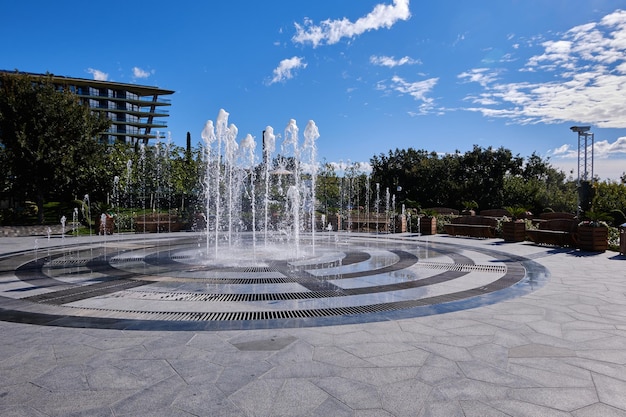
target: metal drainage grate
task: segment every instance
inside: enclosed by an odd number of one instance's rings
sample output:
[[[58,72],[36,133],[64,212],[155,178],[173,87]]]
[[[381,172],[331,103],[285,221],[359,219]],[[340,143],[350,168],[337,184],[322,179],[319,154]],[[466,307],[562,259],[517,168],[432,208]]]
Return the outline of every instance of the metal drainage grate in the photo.
[[[312,291],[310,292],[296,292],[274,293],[249,293],[237,294],[177,293],[142,292],[140,299],[181,301],[223,302],[246,302],[294,300],[327,298],[345,296],[343,293],[336,291]],[[115,298],[126,298],[125,294],[121,292],[116,294],[111,295]]]
[[[507,265],[477,264],[468,264],[446,263],[423,262],[419,262],[415,264],[416,266],[428,269],[445,270],[467,272],[489,272],[502,274],[507,272]]]
[[[510,268],[504,276],[487,285],[471,289],[419,299],[355,306],[306,309],[257,311],[209,312],[163,312],[128,310],[106,309],[88,309],[93,312],[99,311],[111,319],[111,313],[115,315],[122,314],[125,319],[136,320],[183,321],[204,321],[209,322],[275,320],[318,318],[336,316],[352,316],[364,314],[381,313],[461,301],[471,298],[485,295],[513,285],[525,278],[525,268],[521,267]],[[456,274],[460,271],[449,271],[448,274]]]
[[[115,257],[108,260],[109,263],[112,264],[128,263],[135,262],[144,262],[145,258],[142,256],[140,257]]]
[[[80,266],[84,266],[92,260],[90,259],[57,259],[44,263],[43,268],[71,267]]]

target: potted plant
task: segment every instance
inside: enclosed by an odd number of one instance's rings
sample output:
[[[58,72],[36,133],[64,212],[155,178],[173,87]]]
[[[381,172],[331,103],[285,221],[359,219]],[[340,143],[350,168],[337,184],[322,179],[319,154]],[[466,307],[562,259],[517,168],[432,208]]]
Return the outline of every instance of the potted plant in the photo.
[[[436,211],[431,209],[423,209],[420,218],[420,233],[423,235],[433,235],[437,233],[437,222]]]
[[[610,217],[605,213],[600,213],[592,211],[588,211],[584,213],[584,220],[579,223],[573,237],[576,247],[581,250],[596,252],[604,252],[608,247],[608,225],[606,222]]]
[[[463,201],[462,203],[464,208],[462,212],[460,213],[463,215],[467,215],[474,216],[476,212],[475,210],[479,207],[478,206],[477,202],[473,200],[468,200],[470,201]]]
[[[528,211],[523,207],[505,207],[511,219],[506,218],[502,223],[502,236],[505,241],[510,242],[520,242],[525,240],[526,230],[526,222],[521,217]]]

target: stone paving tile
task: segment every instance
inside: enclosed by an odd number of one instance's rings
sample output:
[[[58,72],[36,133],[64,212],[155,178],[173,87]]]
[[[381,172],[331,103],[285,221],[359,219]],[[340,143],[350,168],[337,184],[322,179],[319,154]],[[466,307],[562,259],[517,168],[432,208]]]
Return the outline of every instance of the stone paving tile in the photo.
[[[583,256],[568,250],[555,250],[527,244],[496,245],[488,240],[458,239],[462,244],[531,255],[550,270],[549,283],[535,292],[493,305],[439,315],[374,323],[324,327],[213,332],[191,331],[128,331],[48,327],[0,322],[0,416],[188,417],[193,416],[219,416],[458,417],[626,417],[626,260],[611,253]]]
[[[555,388],[541,387],[535,388],[523,388],[510,390],[507,395],[512,399],[527,402],[531,402],[537,405],[541,405],[568,412],[594,404],[599,401],[596,391],[594,387],[586,388],[569,388],[557,387]]]
[[[626,410],[626,376],[623,372],[622,380],[599,374],[594,374],[593,377],[594,382],[598,391],[598,396],[601,402],[619,409]]]
[[[626,411],[621,410],[599,403],[598,403],[576,410],[572,412],[572,416],[577,417],[596,417],[600,416],[605,417],[626,417]]]

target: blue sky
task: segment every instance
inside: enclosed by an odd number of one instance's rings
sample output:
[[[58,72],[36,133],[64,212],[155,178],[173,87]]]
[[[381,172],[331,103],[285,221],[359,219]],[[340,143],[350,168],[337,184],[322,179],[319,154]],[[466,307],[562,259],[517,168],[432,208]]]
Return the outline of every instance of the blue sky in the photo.
[[[443,153],[472,150],[473,145],[507,148],[525,158],[535,152],[576,177],[578,137],[569,128],[574,125],[590,125],[595,135],[595,174],[602,179],[617,179],[626,169],[626,2],[603,0],[485,0],[474,2],[451,0],[321,0],[305,2],[284,0],[174,1],[47,2],[26,0],[2,5],[0,68],[151,85],[174,90],[166,134],[182,146],[189,130],[194,144],[201,143],[201,132],[207,120],[214,120],[222,108],[239,130],[239,141],[249,133],[260,143],[262,130],[269,125],[282,137],[290,119],[295,119],[302,135],[309,120],[314,120],[321,136],[317,140],[318,158],[330,162],[368,162],[372,156],[410,147]]]

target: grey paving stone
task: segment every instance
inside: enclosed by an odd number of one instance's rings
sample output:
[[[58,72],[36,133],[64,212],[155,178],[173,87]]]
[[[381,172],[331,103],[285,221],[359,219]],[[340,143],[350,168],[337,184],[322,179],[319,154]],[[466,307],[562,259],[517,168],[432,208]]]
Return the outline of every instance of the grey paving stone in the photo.
[[[216,382],[224,370],[224,367],[202,359],[200,358],[190,358],[188,359],[173,359],[168,361],[169,364],[178,375],[189,385],[196,385],[211,384]]]
[[[124,414],[115,413],[113,417],[187,417],[210,416],[207,414],[191,414],[182,410],[170,407],[165,407],[158,410],[154,410],[150,409],[146,410],[136,410],[132,412]],[[240,417],[241,413],[237,414],[215,414],[216,417]]]
[[[259,416],[271,416],[270,412],[277,397],[285,381],[281,379],[265,379],[263,380],[256,380],[249,383],[236,392],[229,396],[230,401],[237,407],[243,411],[244,415]]]
[[[464,400],[459,402],[461,408],[464,414],[464,417],[511,417],[511,414],[507,414],[480,401],[470,400]]]
[[[616,260],[610,253],[586,257],[527,244],[498,246],[488,241],[462,240],[464,245],[533,254],[550,272],[550,279],[542,289],[522,297],[487,306],[439,315],[373,323],[307,328],[223,331],[131,331],[50,327],[0,322],[0,416],[176,417],[205,416],[360,416],[531,417],[626,417],[626,286],[626,260]]]
[[[383,368],[377,367],[369,367],[367,368],[356,368],[342,369],[337,376],[374,385],[380,387],[395,383],[396,382],[406,380],[415,379],[419,371],[420,367],[387,367]]]
[[[416,376],[420,380],[431,385],[438,385],[447,382],[453,381],[457,379],[462,378],[462,374],[460,370],[456,365],[449,367],[433,366],[425,365],[420,368]]]
[[[571,417],[570,413],[539,405],[532,403],[513,400],[499,400],[488,403],[490,405],[504,413],[508,416],[521,417]]]
[[[485,401],[494,400],[500,398],[505,398],[508,388],[480,381],[471,380],[460,378],[437,385],[438,390],[447,398],[451,400],[481,400]]]
[[[566,388],[560,387],[552,388],[542,387],[540,388],[531,388],[513,389],[509,391],[508,395],[511,399],[534,403],[534,404],[569,412],[581,408],[594,404],[598,402],[598,397],[595,388]]]
[[[306,417],[326,417],[330,416],[337,417],[353,417],[354,413],[352,409],[345,404],[333,398],[328,398],[315,409],[310,412]]]
[[[354,412],[354,417],[397,417],[392,414],[384,410],[358,410]]]
[[[36,399],[39,398],[41,393],[45,389],[30,382],[22,382],[13,384],[0,386],[0,407],[17,407],[26,406],[31,402],[36,403]]]
[[[353,343],[342,346],[345,350],[354,355],[365,359],[373,357],[394,354],[414,350],[415,348],[407,343],[397,342],[370,342],[366,343]]]
[[[86,391],[90,389],[82,365],[65,365],[54,367],[44,374],[33,380],[34,384],[46,390],[53,391]]]
[[[349,368],[354,367],[364,367],[371,366],[371,363],[353,354],[348,352],[341,348],[334,346],[321,346],[314,348],[313,356],[313,360],[322,363],[338,367],[345,367]]]
[[[242,364],[235,366],[224,367],[222,371],[217,378],[215,385],[223,392],[228,395],[232,394],[248,384],[259,379],[267,372],[272,369],[272,365],[266,362],[262,361],[261,362],[257,362]]]
[[[43,414],[53,416],[65,416],[77,413],[85,412],[88,410],[108,410],[109,406],[120,398],[120,392],[102,391],[65,391],[51,392],[43,391],[37,399],[37,405],[31,406]]]
[[[581,358],[563,358],[562,361],[564,362],[601,375],[605,375],[622,381],[626,380],[626,366],[613,364],[607,362]]]
[[[467,348],[445,344],[432,342],[430,343],[419,343],[415,344],[422,349],[435,355],[444,357],[453,361],[468,361],[473,359],[470,353]],[[450,343],[449,339],[446,343]]]
[[[469,347],[468,350],[472,356],[474,358],[483,362],[499,368],[507,368],[509,361],[508,348],[491,343],[486,343],[477,346]]]
[[[316,409],[329,398],[328,394],[316,386],[311,381],[300,379],[287,379],[281,388],[270,410],[270,415],[277,416],[297,416],[309,414]]]
[[[413,349],[408,351],[398,352],[375,356],[366,358],[367,362],[378,367],[396,367],[401,366],[412,367],[421,366],[429,356],[430,354],[420,349]]]
[[[242,410],[235,407],[225,394],[213,385],[205,384],[201,387],[193,386],[180,391],[172,403],[170,408],[180,410],[191,415],[204,415],[211,416],[221,412],[224,416],[227,413],[242,413]]]
[[[115,414],[124,415],[138,413],[156,412],[163,409],[168,409],[176,398],[179,392],[186,388],[184,381],[178,376],[174,376],[165,380],[160,381],[145,389],[127,390],[121,395],[118,391],[116,400],[111,406]]]
[[[606,417],[626,417],[626,410],[621,410],[601,403],[597,403],[571,412],[573,417],[595,417],[599,416]]]
[[[507,372],[500,368],[494,367],[479,361],[466,361],[464,362],[458,362],[458,365],[465,377],[478,381],[481,381],[497,385],[503,387],[531,387],[536,385],[531,381]]]
[[[300,362],[312,362],[314,347],[307,343],[302,341],[294,341],[278,351],[268,358],[268,362],[275,364],[283,364],[287,362],[297,363]]]
[[[420,417],[468,417],[464,411],[459,403],[454,401],[445,401],[443,402],[429,401],[423,408],[418,415]]]
[[[509,358],[527,358],[550,357],[565,357],[576,356],[576,353],[572,349],[534,343],[525,345],[513,347],[509,350]]]
[[[617,379],[607,376],[599,374],[594,374],[593,379],[596,385],[597,394],[601,402],[622,410],[626,410],[626,381],[623,379]]]
[[[381,387],[380,389],[383,406],[385,410],[398,417],[405,416],[414,416],[420,413],[430,395],[432,388],[428,385],[414,379],[403,381]]]
[[[272,337],[263,339],[241,342],[231,342],[232,345],[241,351],[278,351],[283,349],[294,342],[297,338],[290,336],[285,337]]]
[[[593,386],[593,382],[591,378],[591,374],[587,371],[581,369],[578,376],[573,376],[571,372],[561,372],[538,367],[538,365],[532,366],[527,366],[524,364],[511,363],[507,369],[509,373],[519,376],[529,381],[534,382],[536,386],[549,387],[588,387]]]
[[[0,405],[0,414],[4,417],[48,417],[48,415],[41,412],[33,408],[26,406],[6,406]]]
[[[316,378],[312,382],[331,396],[352,409],[356,410],[365,409],[380,409],[382,405],[381,397],[377,387],[374,385],[363,382],[340,377],[330,377],[326,378]]]

